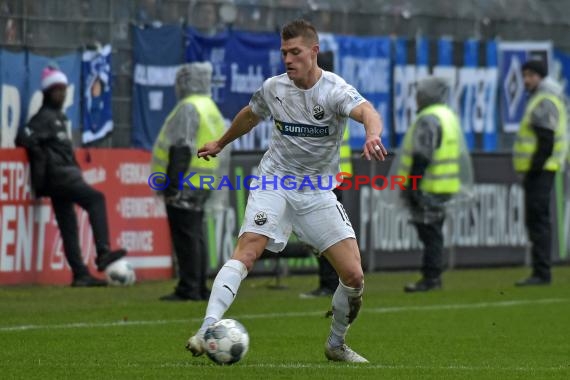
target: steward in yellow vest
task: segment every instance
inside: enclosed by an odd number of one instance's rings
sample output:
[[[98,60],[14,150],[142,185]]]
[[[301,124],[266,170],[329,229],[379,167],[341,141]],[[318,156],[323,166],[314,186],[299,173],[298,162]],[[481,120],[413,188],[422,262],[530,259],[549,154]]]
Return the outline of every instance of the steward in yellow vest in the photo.
[[[207,200],[215,191],[220,179],[220,159],[216,157],[206,161],[197,157],[197,151],[199,147],[223,134],[225,130],[224,119],[210,95],[212,71],[212,67],[209,62],[186,64],[176,74],[175,90],[179,101],[166,119],[153,146],[151,172],[156,176],[158,172],[166,174],[165,184],[154,180],[154,189],[164,196],[171,235],[178,263],[179,281],[173,293],[162,297],[164,301],[208,300],[210,292],[206,285],[208,262],[208,256],[203,229],[204,208]]]
[[[418,111],[415,121],[405,134],[397,163],[397,175],[407,176],[406,189],[403,194],[411,215],[411,219],[424,246],[423,260],[421,269],[422,277],[418,282],[406,285],[404,290],[408,292],[426,291],[441,288],[441,275],[443,271],[442,253],[443,249],[443,224],[445,217],[446,202],[459,192],[462,186],[461,175],[461,162],[471,162],[467,160],[461,160],[462,153],[466,155],[463,134],[456,114],[446,103],[449,96],[449,86],[443,78],[429,77],[418,82],[416,99]],[[415,183],[408,178],[409,175],[422,176]]]
[[[552,242],[550,209],[551,197],[555,174],[564,168],[567,151],[567,113],[564,101],[562,89],[554,80],[548,77],[546,65],[542,61],[532,60],[525,63],[522,68],[525,88],[531,94],[513,147],[513,161],[514,169],[523,175],[523,187],[525,191],[525,221],[530,242],[533,271],[529,277],[517,282],[516,286],[543,285],[551,283],[551,266]]]

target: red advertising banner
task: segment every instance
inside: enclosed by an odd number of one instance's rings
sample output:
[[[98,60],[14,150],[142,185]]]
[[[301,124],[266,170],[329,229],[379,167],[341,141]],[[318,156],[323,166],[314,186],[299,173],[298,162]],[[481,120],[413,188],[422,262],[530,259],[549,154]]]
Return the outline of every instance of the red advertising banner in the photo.
[[[105,194],[112,250],[123,246],[129,252],[127,259],[135,269],[138,281],[170,278],[172,273],[171,244],[164,204],[150,189],[147,182],[150,171],[150,153],[142,150],[124,149],[77,149],[76,158],[82,169],[85,181]],[[11,284],[67,284],[71,282],[71,273],[64,256],[62,243],[49,198],[33,199],[29,178],[29,165],[25,151],[21,149],[0,149],[0,285]],[[96,254],[88,214],[77,206],[80,241],[84,259],[93,274],[101,277],[94,264]]]

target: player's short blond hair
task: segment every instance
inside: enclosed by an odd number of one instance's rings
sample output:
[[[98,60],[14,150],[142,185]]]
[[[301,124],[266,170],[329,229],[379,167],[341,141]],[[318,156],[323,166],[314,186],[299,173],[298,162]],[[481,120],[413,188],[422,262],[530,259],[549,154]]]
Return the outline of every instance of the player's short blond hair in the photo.
[[[316,30],[314,26],[309,22],[303,19],[298,19],[288,23],[283,26],[281,33],[281,39],[286,40],[292,39],[298,37],[302,37],[308,42],[315,44],[319,43],[318,35]]]

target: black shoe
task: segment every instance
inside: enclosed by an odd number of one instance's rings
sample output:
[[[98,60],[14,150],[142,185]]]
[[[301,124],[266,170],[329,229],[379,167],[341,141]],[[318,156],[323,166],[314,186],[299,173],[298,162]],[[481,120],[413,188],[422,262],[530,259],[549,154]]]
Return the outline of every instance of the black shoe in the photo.
[[[305,299],[321,297],[331,297],[335,292],[335,290],[323,287],[320,287],[310,292],[302,293],[298,297]]]
[[[442,282],[440,278],[430,279],[426,279],[424,278],[415,283],[408,284],[404,287],[404,291],[408,293],[419,292],[424,292],[437,289],[441,289],[442,285]]]
[[[533,286],[550,285],[551,281],[551,279],[549,278],[545,278],[536,276],[531,276],[531,277],[521,280],[517,281],[514,285],[518,287],[527,286]]]
[[[197,296],[184,296],[177,293],[174,293],[163,296],[160,297],[159,300],[164,301],[176,301],[180,302],[191,301],[200,301],[205,300],[201,297]]]
[[[73,279],[72,283],[71,284],[72,287],[102,287],[107,286],[107,282],[103,280],[98,279],[88,274],[85,275],[81,276]]]
[[[111,263],[120,259],[124,257],[127,253],[127,251],[123,249],[113,251],[109,251],[101,254],[96,257],[95,262],[97,266],[97,270],[102,273]]]

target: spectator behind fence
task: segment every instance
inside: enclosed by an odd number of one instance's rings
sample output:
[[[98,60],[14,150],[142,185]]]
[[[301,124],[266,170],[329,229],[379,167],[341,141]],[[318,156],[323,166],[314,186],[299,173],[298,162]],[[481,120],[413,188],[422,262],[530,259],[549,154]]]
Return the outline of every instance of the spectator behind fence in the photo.
[[[104,271],[108,265],[126,255],[126,251],[122,249],[114,251],[110,249],[105,197],[102,193],[88,185],[83,179],[82,172],[74,157],[72,142],[67,131],[67,118],[62,110],[66,95],[68,81],[66,75],[56,68],[51,66],[44,69],[41,76],[41,88],[43,92],[43,103],[40,109],[18,133],[15,144],[26,149],[30,163],[32,185],[36,197],[47,196],[51,198],[53,208],[63,243],[65,255],[73,274],[72,286],[79,287],[105,286],[107,283],[92,276],[83,260],[79,242],[77,217],[73,207],[75,203],[88,212],[95,242],[97,256],[95,260],[98,271]]]
[[[161,193],[164,197],[172,240],[177,260],[179,281],[173,293],[159,298],[166,301],[208,300],[211,291],[207,288],[208,252],[203,229],[205,205],[212,192],[219,192],[219,190],[212,190],[207,186],[201,188],[201,176],[219,176],[221,168],[219,157],[208,161],[199,159],[196,154],[199,147],[225,132],[224,120],[218,108],[211,98],[211,88],[212,66],[207,62],[186,64],[177,72],[175,86],[178,102],[174,109],[168,116],[154,144],[152,162],[152,173],[165,173],[169,179]],[[195,188],[191,189],[190,184],[180,181],[180,173],[187,177],[193,173],[189,181]]]
[[[566,128],[567,116],[562,89],[552,78],[548,77],[546,65],[540,60],[530,60],[524,64],[522,68],[525,87],[531,96],[528,102],[513,148],[513,162],[515,170],[523,175],[523,186],[525,193],[525,221],[531,245],[532,271],[531,276],[516,283],[516,286],[546,285],[551,283],[551,233],[550,200],[555,174],[563,169],[567,146],[566,137]]]

